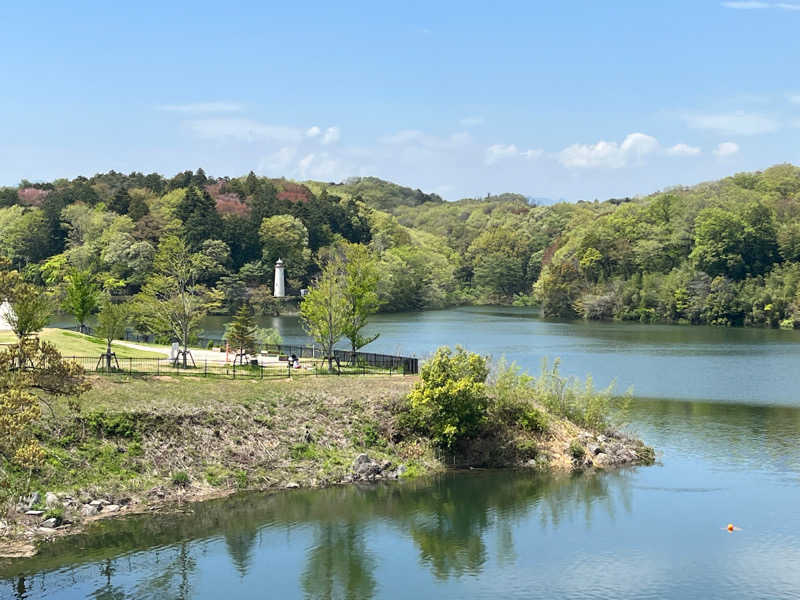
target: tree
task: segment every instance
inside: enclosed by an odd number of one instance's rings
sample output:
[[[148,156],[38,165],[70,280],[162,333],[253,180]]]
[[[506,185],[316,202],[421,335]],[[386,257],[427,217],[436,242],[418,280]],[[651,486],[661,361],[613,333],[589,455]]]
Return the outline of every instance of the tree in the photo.
[[[123,337],[130,318],[130,307],[124,303],[113,303],[108,297],[103,303],[97,318],[96,335],[101,338],[107,341],[106,351],[100,358],[105,359],[106,369],[110,372],[112,358],[117,359],[112,351],[112,341]]]
[[[263,220],[260,227],[259,232],[262,243],[264,261],[271,267],[281,257],[285,263],[288,277],[294,279],[298,279],[304,276],[311,257],[308,239],[308,231],[303,223],[298,219],[290,215],[276,215]]]
[[[450,448],[461,439],[469,437],[478,432],[485,418],[489,402],[485,382],[489,372],[486,358],[457,346],[454,354],[449,347],[440,347],[432,358],[423,365],[420,380],[415,385],[408,397],[411,417],[417,428],[425,432],[439,447]]]
[[[219,238],[222,232],[222,221],[216,209],[216,202],[205,189],[201,190],[194,186],[190,186],[176,210],[176,214],[183,223],[184,238],[189,248],[193,251],[198,251],[204,241],[213,238]]]
[[[90,271],[86,270],[82,271],[75,270],[67,278],[67,283],[65,291],[65,297],[62,303],[62,309],[76,319],[80,332],[84,333],[86,319],[99,309],[100,291]]]
[[[9,464],[30,470],[40,465],[46,455],[34,436],[33,425],[40,416],[40,400],[46,401],[46,395],[65,396],[77,396],[89,388],[83,369],[74,362],[64,360],[58,351],[50,344],[35,339],[13,345],[0,352],[0,460],[0,475]],[[31,369],[21,370],[19,366],[23,360],[31,365]],[[44,394],[35,394],[36,389]]]
[[[131,196],[129,207],[127,213],[130,218],[134,221],[138,221],[150,213],[144,194],[138,193]]]
[[[109,210],[121,215],[128,214],[131,202],[131,198],[127,189],[125,188],[120,188],[114,195],[108,206]]]
[[[300,307],[300,314],[305,330],[315,341],[321,345],[325,356],[327,357],[329,370],[333,369],[334,346],[344,334],[348,320],[347,305],[343,292],[345,285],[341,272],[329,265],[323,271],[309,290]]]
[[[245,356],[256,353],[258,328],[253,316],[253,311],[247,304],[243,304],[239,309],[231,322],[226,326],[225,339],[236,351],[236,355],[234,359],[234,366],[238,358],[243,365]]]
[[[22,368],[26,363],[26,351],[32,338],[46,326],[52,314],[53,307],[50,299],[41,288],[17,280],[8,291],[6,297],[9,305],[9,309],[4,316],[7,323],[17,338],[19,367]]]
[[[137,318],[147,330],[157,335],[175,337],[181,344],[182,348],[178,356],[182,358],[183,368],[188,367],[188,360],[191,355],[188,347],[192,337],[198,332],[200,323],[209,310],[220,305],[222,294],[216,294],[197,283],[198,265],[198,258],[190,253],[186,243],[179,238],[173,236],[164,239],[160,245],[154,264],[155,271],[148,280],[136,299],[136,312]]]
[[[378,265],[367,248],[356,244],[346,244],[340,261],[343,278],[343,295],[346,306],[346,321],[343,335],[350,341],[353,354],[352,359],[355,365],[355,353],[361,348],[377,339],[380,335],[364,336],[360,333],[367,323],[369,317],[378,311],[380,304],[380,300],[377,292],[379,277]]]

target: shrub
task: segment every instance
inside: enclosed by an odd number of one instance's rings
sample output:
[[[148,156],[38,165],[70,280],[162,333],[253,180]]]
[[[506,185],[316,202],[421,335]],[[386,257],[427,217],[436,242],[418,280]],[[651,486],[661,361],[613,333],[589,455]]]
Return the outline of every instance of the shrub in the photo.
[[[421,380],[417,382],[409,395],[410,416],[417,429],[430,436],[435,444],[443,448],[451,448],[457,441],[471,436],[478,432],[486,416],[489,400],[485,384],[488,374],[487,359],[477,354],[468,352],[457,346],[455,353],[448,347],[441,347],[422,367]]]
[[[559,362],[557,359],[551,368],[544,362],[540,376],[534,379],[533,388],[537,401],[551,413],[567,418],[574,423],[590,429],[603,431],[614,425],[614,415],[617,421],[623,419],[632,396],[630,392],[621,398],[614,396],[614,383],[602,390],[595,389],[591,376],[583,382],[575,378],[561,377],[559,370]]]
[[[189,476],[186,472],[182,471],[177,471],[172,476],[172,482],[174,486],[181,487],[188,487],[190,480]]]
[[[505,359],[501,359],[492,378],[491,391],[494,399],[492,410],[497,425],[504,426],[515,424],[528,431],[541,433],[547,431],[549,424],[548,415],[534,404],[535,395],[533,385],[536,379],[522,371],[515,363],[508,365]]]
[[[580,460],[585,456],[586,452],[585,448],[576,440],[573,440],[570,444],[569,448],[569,452],[572,457],[576,460]]]

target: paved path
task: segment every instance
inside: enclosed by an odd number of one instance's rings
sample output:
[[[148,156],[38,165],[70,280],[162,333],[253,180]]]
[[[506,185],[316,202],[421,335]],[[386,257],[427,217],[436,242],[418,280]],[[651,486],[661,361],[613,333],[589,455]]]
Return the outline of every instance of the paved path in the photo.
[[[191,353],[196,362],[207,360],[210,363],[226,364],[226,356],[225,352],[214,351],[201,349],[190,348]],[[131,342],[118,340],[114,344],[119,344],[134,349],[145,351],[160,353],[169,358],[171,348],[166,346],[150,346],[142,345]],[[259,364],[264,365],[271,365],[280,363],[277,356],[271,355],[269,356],[259,356]],[[228,357],[229,362],[233,362],[234,354],[229,352]]]

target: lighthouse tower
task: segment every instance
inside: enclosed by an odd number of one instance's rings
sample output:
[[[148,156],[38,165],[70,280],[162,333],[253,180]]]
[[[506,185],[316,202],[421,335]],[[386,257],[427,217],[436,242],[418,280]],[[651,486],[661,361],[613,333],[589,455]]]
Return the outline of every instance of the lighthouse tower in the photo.
[[[285,266],[283,261],[279,258],[275,265],[274,286],[274,297],[285,297]]]

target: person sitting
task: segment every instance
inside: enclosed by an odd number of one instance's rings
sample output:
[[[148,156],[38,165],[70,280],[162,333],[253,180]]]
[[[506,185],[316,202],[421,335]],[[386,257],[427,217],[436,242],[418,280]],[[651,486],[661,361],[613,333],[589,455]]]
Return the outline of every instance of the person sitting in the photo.
[[[290,358],[290,363],[294,369],[300,369],[301,367],[299,359],[295,354],[292,354]]]

